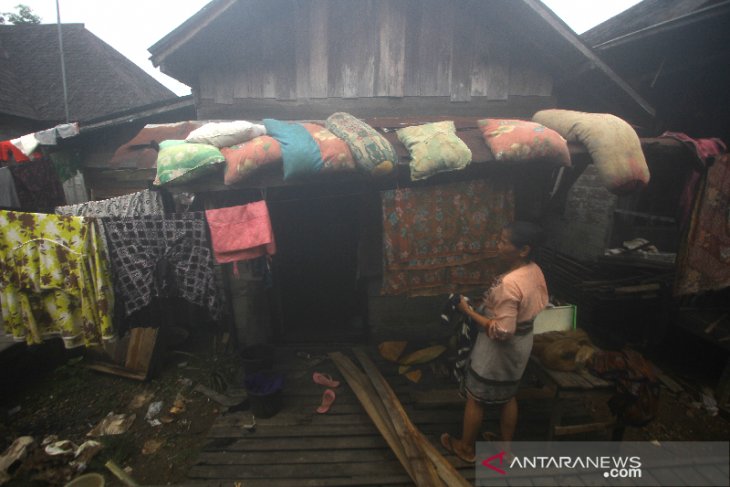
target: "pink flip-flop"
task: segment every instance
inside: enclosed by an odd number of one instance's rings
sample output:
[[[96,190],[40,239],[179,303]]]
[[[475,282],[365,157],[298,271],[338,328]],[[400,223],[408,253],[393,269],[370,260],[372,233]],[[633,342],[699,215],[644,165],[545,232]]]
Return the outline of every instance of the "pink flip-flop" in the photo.
[[[323,385],[330,388],[335,388],[339,387],[340,383],[339,381],[333,380],[331,376],[317,372],[313,372],[313,380],[316,384]]]
[[[326,389],[323,394],[322,398],[322,402],[320,406],[316,410],[316,412],[321,414],[329,412],[330,407],[334,401],[336,396],[334,391],[331,389]]]

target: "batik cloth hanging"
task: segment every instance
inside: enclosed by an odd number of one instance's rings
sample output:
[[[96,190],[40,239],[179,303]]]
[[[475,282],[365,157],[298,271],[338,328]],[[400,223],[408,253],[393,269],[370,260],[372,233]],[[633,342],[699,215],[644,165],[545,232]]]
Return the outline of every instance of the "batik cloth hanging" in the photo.
[[[514,199],[510,184],[494,181],[476,180],[418,188],[406,188],[381,192],[383,227],[383,294],[421,296],[463,292],[484,287],[498,272],[497,244],[502,228],[514,218]]]
[[[134,218],[102,218],[108,242],[117,297],[122,300],[126,316],[149,305],[153,298],[181,297],[194,304],[207,308],[212,319],[216,320],[221,316],[222,308],[221,294],[215,281],[213,257],[207,234],[207,226],[202,212],[195,212],[160,216],[145,216]]]
[[[55,209],[55,213],[60,215],[94,217],[134,217],[146,215],[163,215],[164,209],[161,194],[157,191],[144,190],[144,191],[98,201],[93,201],[72,205],[60,206]],[[99,230],[106,250],[108,250],[108,245],[103,225],[99,225]]]
[[[114,338],[112,323],[113,292],[108,264],[101,249],[102,245],[94,225],[86,218],[6,211],[0,211],[0,299],[5,330],[18,339],[23,339],[30,344],[35,344],[50,336],[61,336],[67,348],[100,343]]]

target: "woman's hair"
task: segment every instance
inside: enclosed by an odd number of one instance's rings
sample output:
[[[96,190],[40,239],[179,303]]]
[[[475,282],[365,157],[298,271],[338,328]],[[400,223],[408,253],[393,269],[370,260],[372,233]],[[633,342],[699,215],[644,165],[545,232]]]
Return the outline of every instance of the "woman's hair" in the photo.
[[[530,222],[520,221],[514,221],[503,228],[510,231],[510,242],[516,247],[520,248],[526,245],[530,247],[530,252],[527,256],[530,257],[534,254],[535,249],[541,245],[544,241],[545,237],[543,229],[538,225]]]

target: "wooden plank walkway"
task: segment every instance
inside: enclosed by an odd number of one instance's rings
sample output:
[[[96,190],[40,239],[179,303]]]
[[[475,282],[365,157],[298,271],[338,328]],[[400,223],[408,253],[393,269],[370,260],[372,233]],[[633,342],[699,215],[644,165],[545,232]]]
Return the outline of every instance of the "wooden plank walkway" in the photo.
[[[342,380],[334,364],[328,358],[316,364],[316,359],[305,359],[296,354],[303,351],[314,357],[325,356],[328,351],[341,351],[355,360],[349,347],[307,347],[279,347],[276,352],[275,369],[285,375],[282,410],[274,417],[267,419],[256,418],[256,430],[250,433],[244,426],[251,423],[251,412],[239,412],[222,415],[215,422],[208,435],[208,442],[187,475],[192,484],[233,486],[237,482],[246,487],[405,485],[414,485],[363,409],[353,392],[344,381],[336,391],[337,397],[328,414],[315,413],[325,387],[312,382],[312,372],[318,371]],[[383,360],[373,346],[368,353],[395,391],[413,423],[441,451],[438,438],[442,432],[460,435],[464,402],[453,400],[455,387],[444,380],[439,381],[426,371],[421,384],[413,384],[397,373],[397,367]],[[550,412],[546,408],[549,402],[536,399],[520,402],[520,418],[515,440],[541,440],[545,438]],[[445,453],[446,457],[469,482],[474,480],[474,466]],[[497,430],[498,411],[487,410],[484,429]],[[567,405],[565,414],[584,421],[589,412]],[[435,396],[445,397],[443,401],[420,401],[436,389]]]

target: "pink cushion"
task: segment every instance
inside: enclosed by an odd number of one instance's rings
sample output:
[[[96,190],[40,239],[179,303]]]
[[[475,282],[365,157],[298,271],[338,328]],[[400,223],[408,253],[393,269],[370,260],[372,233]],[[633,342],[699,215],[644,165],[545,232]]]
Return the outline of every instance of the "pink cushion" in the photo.
[[[571,164],[569,151],[566,140],[557,132],[542,125],[534,122],[510,119],[485,119],[477,121],[486,143],[497,161],[525,161],[537,159],[543,159],[552,161],[556,164],[569,167]]]

